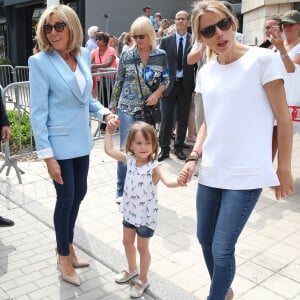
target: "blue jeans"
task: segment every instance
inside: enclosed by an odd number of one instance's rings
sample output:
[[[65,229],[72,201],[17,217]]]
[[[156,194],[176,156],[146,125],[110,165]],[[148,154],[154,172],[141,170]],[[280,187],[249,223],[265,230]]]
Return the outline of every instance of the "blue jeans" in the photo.
[[[131,127],[136,121],[132,116],[128,114],[121,111],[118,111],[118,115],[120,122],[119,132],[120,138],[120,149],[124,148],[127,137],[129,130]],[[123,196],[124,185],[125,181],[126,173],[127,170],[126,163],[122,162],[118,162],[117,165],[117,188],[116,197],[120,197]]]
[[[239,236],[247,221],[261,193],[262,189],[242,190],[227,190],[209,187],[199,184],[197,192],[197,236],[202,248],[203,253],[206,265],[208,269],[211,280],[210,292],[207,300],[224,300],[234,278],[235,272],[235,245]]]
[[[78,213],[80,204],[84,197],[87,191],[87,178],[89,166],[89,156],[78,157],[78,158],[62,160],[58,160],[61,170],[61,172],[64,183],[63,185],[59,184],[54,181],[54,184],[56,189],[57,199],[54,214],[54,222],[56,237],[58,254],[65,256],[69,255],[69,244],[73,244],[74,228]]]

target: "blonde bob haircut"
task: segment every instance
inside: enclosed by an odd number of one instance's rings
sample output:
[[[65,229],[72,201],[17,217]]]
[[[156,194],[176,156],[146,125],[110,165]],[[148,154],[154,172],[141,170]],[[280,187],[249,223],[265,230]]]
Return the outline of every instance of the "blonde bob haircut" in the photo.
[[[149,38],[150,44],[152,48],[155,48],[157,44],[156,41],[156,35],[152,24],[149,18],[144,16],[140,16],[142,17],[138,17],[132,24],[130,30],[132,36],[134,35],[147,34]],[[133,44],[135,47],[136,43],[136,42],[133,38]]]
[[[43,31],[43,25],[48,24],[51,15],[56,14],[66,26],[69,30],[69,42],[64,52],[74,55],[80,54],[80,47],[82,46],[83,38],[83,33],[81,24],[79,19],[75,11],[70,7],[66,5],[55,5],[47,8],[43,13],[40,18],[38,23],[36,32],[38,45],[39,45],[40,51],[49,52],[54,50],[46,35]]]
[[[199,32],[200,28],[200,23],[201,17],[205,14],[209,12],[212,12],[218,14],[223,14],[227,17],[231,17],[231,18],[233,22],[232,26],[232,30],[235,31],[238,29],[238,22],[236,18],[228,9],[222,2],[213,0],[209,0],[211,1],[198,1],[193,3],[192,6],[191,20],[192,26],[192,39],[193,41],[198,40],[200,40],[201,36],[201,33]],[[209,58],[210,58],[212,54],[212,50],[209,49],[207,56]]]

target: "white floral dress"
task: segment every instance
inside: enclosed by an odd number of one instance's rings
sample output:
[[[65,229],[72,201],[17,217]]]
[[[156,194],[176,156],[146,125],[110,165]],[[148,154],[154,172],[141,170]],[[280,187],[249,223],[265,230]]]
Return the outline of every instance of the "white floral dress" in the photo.
[[[123,199],[119,209],[123,214],[124,220],[137,227],[145,226],[155,231],[157,224],[158,208],[157,185],[154,185],[152,179],[152,170],[159,165],[158,161],[150,162],[140,167],[136,167],[136,159],[133,155],[127,156],[127,170],[124,188]]]

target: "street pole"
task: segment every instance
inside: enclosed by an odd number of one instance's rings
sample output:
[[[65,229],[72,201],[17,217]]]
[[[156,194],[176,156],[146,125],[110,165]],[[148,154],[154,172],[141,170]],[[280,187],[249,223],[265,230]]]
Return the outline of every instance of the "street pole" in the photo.
[[[106,19],[106,23],[105,30],[106,28],[105,32],[108,33],[108,29],[109,15],[105,13],[104,14],[104,18]]]
[[[47,7],[51,6],[52,5],[59,5],[60,3],[60,1],[58,0],[47,0]]]

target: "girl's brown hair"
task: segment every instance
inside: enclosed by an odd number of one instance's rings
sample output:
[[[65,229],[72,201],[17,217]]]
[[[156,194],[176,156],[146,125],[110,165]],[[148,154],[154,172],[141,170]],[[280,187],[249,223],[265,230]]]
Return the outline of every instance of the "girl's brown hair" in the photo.
[[[152,154],[148,157],[149,161],[153,161],[157,159],[158,153],[158,143],[157,134],[155,130],[152,126],[147,123],[141,121],[137,121],[139,122],[134,123],[130,129],[127,138],[125,146],[125,152],[128,153],[132,153],[131,147],[132,143],[134,140],[137,133],[137,132],[141,132],[146,141],[151,141],[152,147]]]

